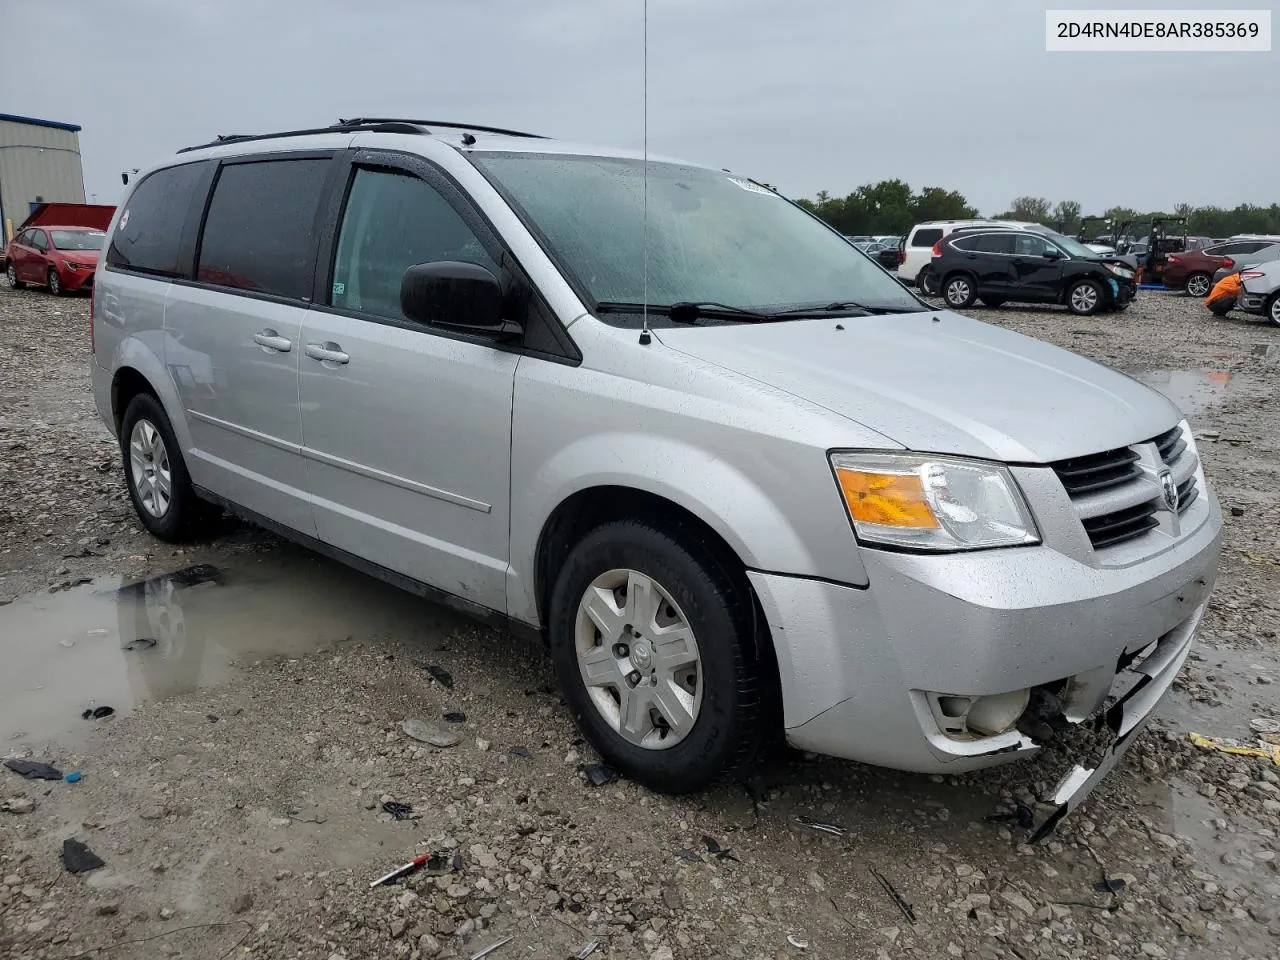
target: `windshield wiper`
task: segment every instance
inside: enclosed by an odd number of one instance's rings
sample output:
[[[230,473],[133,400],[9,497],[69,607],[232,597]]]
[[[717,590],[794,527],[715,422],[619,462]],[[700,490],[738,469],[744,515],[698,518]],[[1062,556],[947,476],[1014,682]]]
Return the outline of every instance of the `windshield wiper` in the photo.
[[[821,305],[810,305],[772,312],[767,315],[770,319],[819,317],[856,310],[866,315],[875,315],[922,312],[915,308],[903,306],[881,305],[869,305],[854,301],[839,301]]]
[[[704,301],[699,302],[682,301],[670,304],[648,304],[648,312],[665,315],[674,323],[693,324],[700,318],[752,320],[759,322],[773,319],[775,315],[716,302]],[[595,306],[596,312],[631,313],[642,314],[646,308],[644,304],[632,302],[600,301]]]

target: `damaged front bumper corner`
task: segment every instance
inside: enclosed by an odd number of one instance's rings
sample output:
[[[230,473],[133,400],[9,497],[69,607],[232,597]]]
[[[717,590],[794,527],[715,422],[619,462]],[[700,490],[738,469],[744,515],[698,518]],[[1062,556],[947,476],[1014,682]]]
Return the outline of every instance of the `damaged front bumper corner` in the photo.
[[[1111,693],[1099,711],[1085,722],[1111,738],[1103,749],[1091,751],[1090,758],[1077,760],[1063,776],[1049,795],[1039,799],[1034,810],[1032,843],[1041,842],[1049,836],[1066,816],[1083,802],[1124,756],[1148,722],[1157,704],[1171,686],[1188,655],[1205,606],[1201,604],[1194,615],[1147,650],[1139,651],[1135,661],[1118,674]]]

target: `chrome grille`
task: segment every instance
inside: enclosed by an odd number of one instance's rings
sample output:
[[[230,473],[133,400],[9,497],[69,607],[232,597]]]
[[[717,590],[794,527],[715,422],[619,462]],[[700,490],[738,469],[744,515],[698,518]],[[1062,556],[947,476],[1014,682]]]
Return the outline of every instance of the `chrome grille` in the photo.
[[[1165,467],[1171,472],[1179,495],[1177,512],[1180,516],[1200,496],[1196,481],[1197,459],[1188,455],[1189,448],[1180,425],[1142,444],[1059,461],[1052,465],[1075,509],[1094,549],[1101,550],[1138,538],[1161,525],[1160,514],[1167,511],[1157,475]]]

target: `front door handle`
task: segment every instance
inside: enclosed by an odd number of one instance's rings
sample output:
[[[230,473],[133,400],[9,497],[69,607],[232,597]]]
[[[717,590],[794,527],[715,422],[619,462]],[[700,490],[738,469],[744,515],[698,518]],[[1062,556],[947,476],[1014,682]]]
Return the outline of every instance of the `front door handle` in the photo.
[[[341,350],[341,346],[333,342],[321,343],[308,343],[305,348],[305,352],[308,357],[318,361],[339,364],[345,364],[349,362],[349,355]]]
[[[274,329],[266,329],[254,335],[253,339],[256,344],[263,348],[265,352],[290,352],[292,345],[291,341],[287,338],[280,336]]]

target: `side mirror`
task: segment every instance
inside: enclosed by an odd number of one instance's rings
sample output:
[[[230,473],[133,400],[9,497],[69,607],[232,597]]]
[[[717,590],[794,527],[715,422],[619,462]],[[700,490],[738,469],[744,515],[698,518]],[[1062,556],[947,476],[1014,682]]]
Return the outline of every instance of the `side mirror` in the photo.
[[[1056,260],[1061,258],[1061,252],[1056,248],[1050,247],[1045,250],[1043,255],[1046,260]]]
[[[400,297],[402,310],[406,317],[423,325],[445,327],[507,339],[517,336],[523,331],[521,325],[503,318],[504,299],[499,281],[488,269],[475,264],[453,261],[440,261],[414,265],[408,268],[403,276]]]

